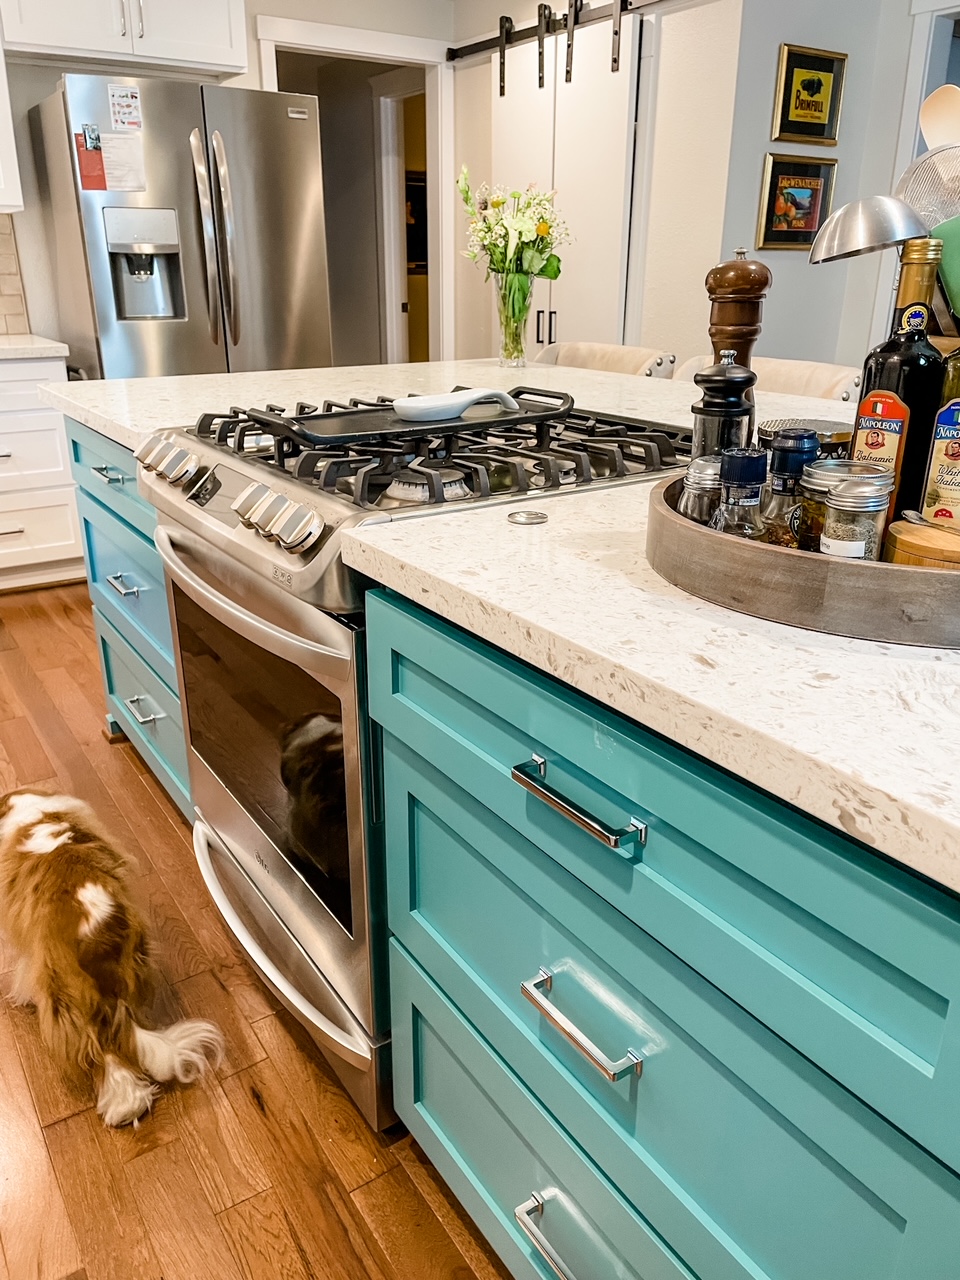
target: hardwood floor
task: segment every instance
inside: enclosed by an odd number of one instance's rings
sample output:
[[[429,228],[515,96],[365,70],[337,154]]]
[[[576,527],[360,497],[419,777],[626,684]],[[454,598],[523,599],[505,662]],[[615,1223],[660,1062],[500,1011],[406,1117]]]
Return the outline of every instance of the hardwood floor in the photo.
[[[214,1018],[227,1037],[227,1055],[220,1070],[192,1088],[163,1092],[151,1116],[136,1129],[107,1130],[95,1114],[89,1081],[64,1077],[40,1044],[33,1012],[0,1005],[0,1280],[374,1280],[508,1280],[506,1274],[410,1135],[373,1135],[299,1025],[287,1016],[244,961],[212,906],[193,859],[189,829],[128,743],[109,745],[102,734],[104,709],[89,602],[85,585],[0,595],[0,790],[40,783],[85,798],[140,862],[139,889],[151,922],[161,981],[154,1012],[169,1019],[185,1015]],[[0,976],[8,968],[0,950]]]

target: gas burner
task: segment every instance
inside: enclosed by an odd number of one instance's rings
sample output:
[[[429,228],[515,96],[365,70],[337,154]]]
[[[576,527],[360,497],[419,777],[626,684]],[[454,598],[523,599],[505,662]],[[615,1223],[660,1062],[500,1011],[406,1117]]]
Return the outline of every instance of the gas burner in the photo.
[[[339,500],[367,510],[411,508],[526,493],[530,490],[556,490],[638,476],[681,465],[690,455],[690,431],[629,418],[577,409],[570,397],[534,388],[517,388],[512,392],[522,410],[506,415],[488,407],[484,421],[469,417],[445,423],[408,425],[395,418],[390,397],[354,397],[344,402],[328,400],[317,406],[300,401],[292,414],[277,404],[201,416],[194,429],[197,437],[259,466],[280,471]]]

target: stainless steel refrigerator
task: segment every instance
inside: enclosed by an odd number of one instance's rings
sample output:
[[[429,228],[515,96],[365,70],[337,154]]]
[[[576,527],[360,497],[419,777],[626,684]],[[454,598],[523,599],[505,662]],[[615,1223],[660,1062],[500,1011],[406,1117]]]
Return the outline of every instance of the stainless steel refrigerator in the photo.
[[[331,363],[330,317],[317,100],[303,95],[245,90],[158,78],[66,74],[57,93],[34,108],[33,127],[57,284],[62,337],[71,347],[71,362],[89,377],[115,378],[325,366]]]

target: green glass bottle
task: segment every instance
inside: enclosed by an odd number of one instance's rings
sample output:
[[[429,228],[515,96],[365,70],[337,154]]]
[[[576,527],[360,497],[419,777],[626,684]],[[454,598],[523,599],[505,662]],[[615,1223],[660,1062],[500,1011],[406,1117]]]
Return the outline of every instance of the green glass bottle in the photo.
[[[861,397],[850,457],[857,461],[885,463],[895,469],[899,481],[891,499],[891,516],[903,509],[921,509],[927,467],[936,416],[941,404],[944,380],[944,360],[927,336],[927,325],[943,242],[932,238],[906,241],[901,254],[901,271],[891,337],[868,354],[864,367]]]

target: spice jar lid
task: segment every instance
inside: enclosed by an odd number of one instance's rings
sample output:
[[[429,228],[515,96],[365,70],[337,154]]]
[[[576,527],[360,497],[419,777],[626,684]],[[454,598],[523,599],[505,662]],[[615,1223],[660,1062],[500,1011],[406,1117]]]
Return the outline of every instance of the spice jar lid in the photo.
[[[762,449],[740,448],[731,448],[724,451],[721,457],[721,480],[724,485],[744,487],[761,487],[766,480],[767,466],[766,452]]]
[[[794,418],[783,418],[764,421],[757,426],[759,441],[768,446],[776,434],[795,429],[805,429],[814,431],[821,444],[844,444],[852,439],[854,430],[853,425],[826,420]]]
[[[889,491],[881,489],[875,482],[866,478],[858,478],[845,480],[830,490],[826,497],[826,507],[847,512],[866,513],[882,511],[887,508],[889,501]]]
[[[703,455],[691,461],[684,476],[684,486],[698,491],[719,489],[721,484],[720,476],[722,459],[718,453],[713,455]]]
[[[822,459],[805,466],[802,476],[802,484],[809,491],[826,494],[839,484],[852,479],[867,480],[884,493],[889,494],[895,486],[896,478],[893,469],[881,463],[857,462],[847,459]]]
[[[888,528],[886,559],[895,561],[897,552],[932,561],[960,563],[960,539],[954,533],[926,526],[918,526],[903,520],[897,520]]]

